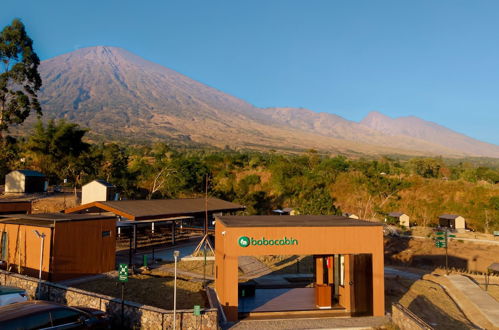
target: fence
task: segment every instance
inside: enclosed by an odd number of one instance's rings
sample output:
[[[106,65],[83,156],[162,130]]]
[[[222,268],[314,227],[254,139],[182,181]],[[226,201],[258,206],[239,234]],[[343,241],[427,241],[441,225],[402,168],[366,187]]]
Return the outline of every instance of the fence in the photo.
[[[124,300],[124,319],[121,320],[121,311],[122,301],[117,298],[98,294],[46,281],[38,281],[38,279],[22,275],[12,273],[0,270],[0,284],[3,285],[13,286],[25,289],[31,299],[37,298],[73,306],[89,307],[105,311],[111,318],[113,324],[120,328],[137,329],[173,329],[173,311],[140,304]],[[202,309],[200,317],[193,314],[193,310],[177,310],[176,319],[176,329],[217,329],[218,325],[218,313],[216,308]]]

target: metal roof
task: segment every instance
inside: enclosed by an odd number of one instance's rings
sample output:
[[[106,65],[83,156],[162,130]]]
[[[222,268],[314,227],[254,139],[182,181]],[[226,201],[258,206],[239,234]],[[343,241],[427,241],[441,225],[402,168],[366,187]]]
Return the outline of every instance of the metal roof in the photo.
[[[48,214],[44,214],[24,215],[25,214],[7,215],[3,216],[3,219],[0,218],[0,223],[28,225],[46,227],[54,227],[55,223],[59,222],[78,221],[82,221],[102,219],[115,219],[115,216],[100,215],[80,214],[71,214],[53,213]]]
[[[390,212],[388,215],[388,216],[393,217],[399,217],[405,214],[406,213],[400,212]]]
[[[439,219],[447,219],[451,220],[455,219],[461,215],[445,214],[443,214],[439,216]]]
[[[94,180],[84,185],[87,185],[93,182],[96,182],[104,186],[109,187],[115,187],[114,185],[104,180],[100,179],[95,179],[97,180]]]
[[[171,217],[182,216],[188,216],[205,213],[206,207],[206,203],[205,198],[186,198],[184,199],[169,199],[147,200],[131,200],[111,201],[93,202],[65,210],[65,213],[88,212],[97,209],[105,210],[127,218],[131,220],[140,220]],[[219,212],[236,211],[245,210],[244,206],[222,200],[215,198],[208,198],[207,203],[207,209],[209,213]]]
[[[24,175],[24,176],[41,177],[45,177],[45,175],[37,171],[31,170],[15,170],[10,173],[14,172],[18,172]]]
[[[380,223],[354,219],[342,216],[322,215],[299,215],[295,216],[218,216],[217,219],[218,220],[228,227],[348,227],[381,226],[383,225]]]

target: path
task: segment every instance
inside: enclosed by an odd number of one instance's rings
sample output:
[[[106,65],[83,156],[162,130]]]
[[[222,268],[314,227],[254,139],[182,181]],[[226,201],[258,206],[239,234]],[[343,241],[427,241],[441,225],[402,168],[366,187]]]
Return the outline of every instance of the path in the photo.
[[[344,318],[334,317],[336,318],[300,318],[290,319],[289,317],[285,319],[280,319],[276,317],[276,319],[268,320],[243,320],[231,326],[224,326],[223,329],[251,330],[260,329],[343,329],[373,329],[378,328],[388,323],[389,321],[387,317],[366,317]]]
[[[453,274],[446,276],[431,276],[431,278],[424,276],[429,280],[439,283],[456,303],[469,320],[478,326],[484,329],[499,329],[499,302],[497,301],[466,276]]]

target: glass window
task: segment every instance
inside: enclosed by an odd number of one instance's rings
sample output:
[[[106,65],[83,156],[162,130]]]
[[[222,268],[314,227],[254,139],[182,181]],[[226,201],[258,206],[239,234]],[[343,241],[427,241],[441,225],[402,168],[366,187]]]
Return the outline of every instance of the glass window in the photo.
[[[8,253],[7,255],[8,249],[8,239],[7,232],[2,232],[1,239],[1,258],[2,260],[7,261]]]
[[[49,327],[51,326],[50,318],[48,312],[25,315],[19,318],[0,323],[0,328],[4,329],[21,330],[37,329]]]
[[[68,309],[61,309],[63,308],[52,311],[51,310],[52,321],[54,326],[62,325],[64,324],[78,322],[80,317],[84,315],[83,314],[75,310],[67,308]]]
[[[343,286],[344,286],[345,272],[345,259],[344,255],[340,255],[340,285]]]

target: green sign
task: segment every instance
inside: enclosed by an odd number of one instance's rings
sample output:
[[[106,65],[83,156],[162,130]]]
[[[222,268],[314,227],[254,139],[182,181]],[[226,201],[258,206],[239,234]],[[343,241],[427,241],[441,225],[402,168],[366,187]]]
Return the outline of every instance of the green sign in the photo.
[[[446,243],[441,241],[437,241],[435,245],[436,247],[440,248],[444,248],[446,247]]]
[[[445,240],[445,237],[437,236],[436,239],[439,240]]]
[[[119,264],[118,273],[118,280],[122,282],[127,282],[128,280],[128,265],[126,264]]]
[[[256,246],[273,246],[294,245],[298,245],[298,240],[297,240],[293,238],[289,238],[285,237],[280,239],[267,239],[263,237],[260,239],[251,238],[246,236],[242,236],[238,238],[238,242],[239,246],[243,247],[247,247],[251,245]]]
[[[201,310],[200,305],[194,305],[193,314],[196,316],[200,316],[201,314]]]
[[[250,239],[248,238],[249,237],[243,236],[238,239],[238,244],[242,247],[246,247],[250,245]]]
[[[444,235],[444,233],[442,232],[436,232],[437,235]]]
[[[453,235],[448,235],[448,237],[451,237],[455,238],[457,236]]]

